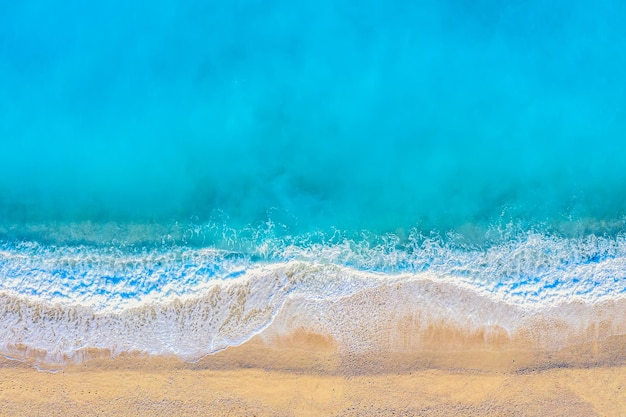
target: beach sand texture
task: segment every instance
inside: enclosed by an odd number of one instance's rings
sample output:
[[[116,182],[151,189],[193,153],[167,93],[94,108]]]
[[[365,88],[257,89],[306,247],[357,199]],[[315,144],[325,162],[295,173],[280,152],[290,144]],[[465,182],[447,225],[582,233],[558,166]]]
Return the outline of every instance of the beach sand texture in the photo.
[[[573,367],[569,368],[530,368],[513,370],[483,369],[418,369],[407,372],[360,372],[359,367],[339,372],[341,359],[327,339],[320,335],[298,333],[273,346],[268,346],[259,338],[237,348],[232,348],[194,364],[186,364],[174,359],[125,357],[93,359],[84,364],[69,366],[55,373],[43,372],[21,362],[3,360],[0,370],[0,416],[134,416],[139,415],[240,416],[392,416],[626,416],[626,366]],[[489,350],[460,354],[475,364],[493,367]],[[249,366],[256,361],[264,366]]]

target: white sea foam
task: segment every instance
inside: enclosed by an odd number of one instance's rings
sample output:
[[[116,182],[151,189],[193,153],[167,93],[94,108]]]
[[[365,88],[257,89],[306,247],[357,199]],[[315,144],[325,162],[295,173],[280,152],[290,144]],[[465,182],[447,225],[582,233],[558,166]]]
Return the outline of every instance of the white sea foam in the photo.
[[[377,245],[347,240],[336,243],[299,245],[268,240],[256,253],[241,254],[220,250],[191,248],[178,246],[147,250],[84,246],[48,246],[34,243],[4,244],[0,249],[0,349],[10,353],[15,345],[47,351],[46,361],[65,361],[84,348],[110,349],[114,353],[133,351],[177,355],[190,360],[242,343],[270,326],[281,309],[290,309],[302,317],[309,327],[319,325],[342,341],[343,346],[362,350],[369,341],[355,336],[360,328],[376,328],[376,317],[399,317],[416,311],[433,321],[448,319],[466,326],[497,325],[511,331],[538,314],[556,315],[580,330],[594,320],[590,313],[558,313],[561,305],[610,303],[626,298],[626,241],[620,236],[613,238],[590,236],[576,240],[529,233],[485,249],[452,247],[433,239],[402,246],[392,237]],[[612,317],[615,333],[625,329],[626,317]]]

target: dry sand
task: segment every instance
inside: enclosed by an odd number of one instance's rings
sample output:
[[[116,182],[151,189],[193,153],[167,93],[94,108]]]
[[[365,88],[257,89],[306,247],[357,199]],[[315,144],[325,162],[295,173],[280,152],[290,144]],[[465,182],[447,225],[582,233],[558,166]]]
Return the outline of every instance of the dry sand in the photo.
[[[79,364],[66,366],[55,373],[39,371],[30,363],[8,360],[0,361],[0,415],[7,416],[204,416],[473,416],[626,416],[626,366],[618,360],[626,347],[625,339],[613,338],[599,345],[571,347],[549,357],[493,339],[488,345],[472,343],[473,335],[459,339],[459,330],[431,329],[433,337],[427,351],[393,355],[374,352],[358,356],[341,354],[331,337],[300,330],[285,336],[256,337],[244,345],[226,350],[195,363],[185,363],[173,358],[131,356],[107,357],[107,352],[88,352],[91,359]],[[588,357],[581,363],[579,357]]]

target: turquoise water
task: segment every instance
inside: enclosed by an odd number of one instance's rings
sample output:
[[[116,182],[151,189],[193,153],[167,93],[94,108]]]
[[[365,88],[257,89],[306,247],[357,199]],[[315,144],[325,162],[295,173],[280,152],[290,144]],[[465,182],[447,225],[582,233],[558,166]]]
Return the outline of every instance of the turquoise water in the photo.
[[[120,348],[197,355],[238,343],[268,324],[285,299],[274,297],[276,287],[321,298],[351,293],[378,283],[368,272],[397,280],[398,274],[433,274],[466,283],[479,292],[525,307],[581,299],[590,302],[626,295],[626,245],[624,241],[626,205],[626,7],[622,1],[404,1],[206,1],[184,0],[83,2],[72,0],[56,3],[26,0],[0,3],[0,290],[7,333],[1,334],[5,346],[21,343],[66,354],[86,346],[106,347],[112,331],[136,305],[168,305],[174,297],[198,296],[215,282],[259,282],[254,306],[266,305],[268,314],[204,348],[171,347],[145,326],[129,333],[146,336]],[[97,331],[54,319],[41,330],[15,312],[32,302],[107,316]],[[310,273],[296,283],[260,279],[257,268],[297,263]],[[317,264],[352,271],[318,273]],[[214,339],[218,327],[205,330]]]
[[[334,229],[388,232],[414,227],[445,232],[474,224],[515,221],[551,226],[580,219],[623,223],[626,206],[626,152],[625,7],[618,1],[581,2],[557,1],[548,6],[540,2],[459,1],[429,2],[262,2],[166,1],[146,2],[53,3],[28,1],[0,6],[0,213],[7,222],[182,222],[224,219],[237,228],[272,220],[295,233]]]

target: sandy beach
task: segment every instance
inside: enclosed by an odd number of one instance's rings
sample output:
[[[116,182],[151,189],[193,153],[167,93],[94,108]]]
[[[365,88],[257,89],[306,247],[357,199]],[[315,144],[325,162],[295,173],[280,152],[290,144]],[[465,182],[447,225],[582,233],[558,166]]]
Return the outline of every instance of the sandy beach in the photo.
[[[5,359],[0,362],[0,416],[131,416],[142,415],[165,416],[177,415],[194,416],[452,416],[626,416],[626,365],[618,363],[626,344],[623,339],[612,339],[591,347],[580,346],[559,351],[552,359],[499,341],[479,346],[469,336],[465,338],[447,328],[438,330],[439,351],[431,344],[428,350],[400,355],[365,354],[360,356],[342,354],[331,337],[300,330],[287,335],[268,337],[259,336],[238,347],[230,348],[195,363],[186,363],[175,358],[122,355],[112,359],[108,352],[89,351],[84,354],[91,359],[54,370],[37,370],[32,363]],[[575,365],[585,351],[597,361]]]

